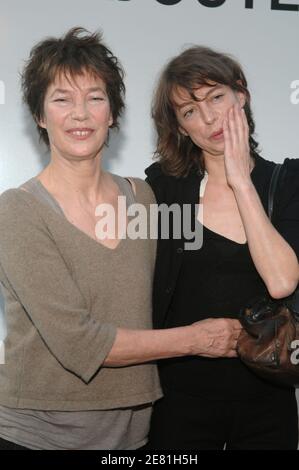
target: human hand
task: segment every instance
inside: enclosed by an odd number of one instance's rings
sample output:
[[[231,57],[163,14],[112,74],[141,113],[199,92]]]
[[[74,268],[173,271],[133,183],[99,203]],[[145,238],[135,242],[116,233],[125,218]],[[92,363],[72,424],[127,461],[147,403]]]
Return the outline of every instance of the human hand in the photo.
[[[222,357],[236,357],[237,355],[236,351],[237,341],[242,328],[239,320],[222,318],[216,319],[211,318],[196,322],[191,325],[194,334],[193,341],[192,354],[211,358]]]
[[[224,156],[226,176],[228,184],[234,189],[236,189],[245,184],[251,183],[250,174],[252,163],[250,154],[249,137],[249,129],[244,109],[239,105],[241,104],[237,103],[230,108],[223,122],[224,148]]]

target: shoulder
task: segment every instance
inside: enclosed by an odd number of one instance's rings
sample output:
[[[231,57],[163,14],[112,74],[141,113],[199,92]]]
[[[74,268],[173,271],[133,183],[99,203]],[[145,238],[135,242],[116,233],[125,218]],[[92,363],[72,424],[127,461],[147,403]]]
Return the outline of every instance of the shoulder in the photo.
[[[299,158],[286,158],[283,163],[283,167],[285,168],[286,172],[289,176],[297,177],[299,172]]]
[[[20,194],[20,190],[16,188],[12,188],[3,192],[0,196],[0,214],[5,214],[5,213],[9,214],[12,209],[16,209],[20,208],[24,206],[24,202],[22,196],[22,194]]]
[[[134,177],[127,177],[127,179],[131,182],[132,188],[134,192],[136,198],[136,202],[143,202],[148,204],[152,204],[156,202],[156,199],[152,190],[149,184],[145,181],[140,178]]]
[[[265,180],[271,176],[274,169],[277,164],[273,161],[266,159],[260,155],[259,154],[255,154],[254,158],[255,164],[252,174],[257,180],[262,181],[265,183]]]
[[[162,170],[161,166],[159,162],[155,162],[145,169],[145,173],[148,179],[152,181],[158,177],[165,176],[165,175]]]
[[[160,163],[156,162],[149,167],[145,170],[146,177],[146,181],[151,187],[159,204],[168,201],[168,199],[171,199],[171,195],[175,194],[177,190],[177,186],[181,179],[168,174],[164,173],[161,167]]]
[[[272,174],[273,170],[278,164],[278,162],[271,161],[264,158],[259,155],[255,155],[255,161],[257,173],[265,175]],[[299,159],[297,158],[289,159],[291,158],[287,158],[281,163],[282,167],[282,173],[286,176],[291,177],[293,176],[294,178],[298,176],[299,168]]]
[[[33,225],[39,225],[41,221],[40,212],[38,205],[38,201],[27,191],[17,188],[13,188],[5,191],[0,195],[0,230],[8,230],[10,227],[15,228],[19,225],[24,227],[24,223],[26,226]]]
[[[299,159],[297,158],[289,159],[291,158],[286,158],[282,165],[282,176],[279,183],[279,191],[281,199],[281,205],[287,205],[291,201],[295,199],[299,199]]]
[[[180,203],[191,203],[196,202],[197,199],[199,186],[202,176],[197,168],[191,168],[187,176],[175,176],[167,174],[164,172],[159,163],[154,163],[144,171],[147,176],[146,180],[151,186],[155,194],[158,204],[167,203],[165,204]]]
[[[264,158],[260,155],[256,154],[254,158],[255,160],[255,165],[251,173],[251,178],[258,193],[264,205],[264,207],[268,207],[269,190],[272,179],[273,172],[278,163],[273,161],[268,160]],[[282,165],[280,172],[276,190],[275,193],[275,199],[281,203],[283,197],[287,196],[286,192],[288,192],[289,188],[286,188],[285,181],[286,177],[289,178],[290,172],[289,163],[289,159],[286,159],[282,164],[280,163],[278,164]]]
[[[159,162],[155,162],[147,168],[145,170],[146,177],[146,181],[152,186],[150,187],[154,187],[160,184],[168,184],[175,183],[178,179],[178,178],[171,175],[165,173],[162,168],[160,163]]]
[[[146,181],[152,189],[155,195],[156,199],[159,204],[166,202],[168,197],[169,193],[173,193],[175,185],[176,178],[165,174],[162,169],[160,163],[156,162],[151,165],[145,170],[146,177]]]
[[[36,201],[36,198],[32,198],[29,188],[31,187],[32,183],[35,178],[34,177],[24,182],[18,187],[11,188],[3,192],[0,196],[0,208],[6,210],[12,206],[17,209],[19,207],[29,206]]]

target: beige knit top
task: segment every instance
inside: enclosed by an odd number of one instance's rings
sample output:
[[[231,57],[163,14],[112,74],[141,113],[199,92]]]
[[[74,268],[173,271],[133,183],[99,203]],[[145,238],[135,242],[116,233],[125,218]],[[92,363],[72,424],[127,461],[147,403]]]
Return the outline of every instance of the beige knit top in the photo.
[[[8,407],[47,410],[87,410],[129,407],[157,400],[161,395],[156,365],[151,363],[126,367],[110,368],[101,366],[113,344],[117,327],[137,329],[148,329],[152,327],[152,287],[156,245],[155,240],[123,238],[114,250],[102,245],[71,224],[65,217],[30,193],[17,188],[5,191],[0,197],[0,279],[5,300],[5,310],[7,325],[7,336],[5,342],[5,365],[0,365],[0,404]],[[149,212],[149,205],[155,202],[152,191],[146,183],[139,179],[134,179],[136,187],[136,202],[143,204]]]

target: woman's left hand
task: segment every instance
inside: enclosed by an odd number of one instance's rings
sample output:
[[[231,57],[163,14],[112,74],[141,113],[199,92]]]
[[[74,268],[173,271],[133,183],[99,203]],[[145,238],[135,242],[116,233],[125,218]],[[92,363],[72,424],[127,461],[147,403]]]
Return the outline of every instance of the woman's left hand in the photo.
[[[229,109],[228,113],[223,123],[224,147],[224,154],[225,168],[228,184],[234,189],[236,189],[251,182],[250,175],[252,165],[251,160],[249,142],[249,129],[244,109],[238,103]]]

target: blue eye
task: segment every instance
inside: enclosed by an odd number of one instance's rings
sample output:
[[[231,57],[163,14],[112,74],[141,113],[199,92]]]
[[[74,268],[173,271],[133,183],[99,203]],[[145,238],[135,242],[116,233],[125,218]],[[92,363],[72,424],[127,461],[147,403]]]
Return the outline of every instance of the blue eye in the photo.
[[[184,118],[187,118],[192,115],[193,111],[193,109],[191,109],[187,110],[184,114]]]

